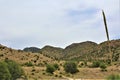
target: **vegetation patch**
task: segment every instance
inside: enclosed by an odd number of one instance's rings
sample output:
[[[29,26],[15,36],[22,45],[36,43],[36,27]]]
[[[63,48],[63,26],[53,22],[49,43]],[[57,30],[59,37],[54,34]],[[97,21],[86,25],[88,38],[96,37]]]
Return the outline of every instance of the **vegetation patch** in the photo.
[[[25,76],[23,69],[20,67],[20,65],[15,62],[11,60],[6,60],[1,62],[0,63],[0,80],[16,80],[17,79],[22,77],[20,76]]]
[[[77,65],[75,62],[66,62],[64,65],[64,70],[68,73],[74,74],[74,73],[78,72]]]

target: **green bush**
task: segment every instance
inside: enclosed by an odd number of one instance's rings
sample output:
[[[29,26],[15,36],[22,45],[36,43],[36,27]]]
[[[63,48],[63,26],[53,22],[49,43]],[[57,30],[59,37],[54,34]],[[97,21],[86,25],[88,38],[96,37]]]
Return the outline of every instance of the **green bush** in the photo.
[[[0,62],[0,80],[10,80],[11,76],[10,72],[9,71],[6,63],[4,62]]]
[[[24,75],[24,73],[21,67],[15,62],[11,60],[6,59],[5,61],[0,62],[0,80],[17,80],[15,79],[22,77],[20,76]]]
[[[20,65],[15,62],[11,60],[5,60],[5,61],[7,64],[8,69],[11,75],[11,79],[9,80],[17,80],[15,79],[22,77],[20,76],[24,75],[24,71],[23,70],[20,66]]]
[[[111,60],[109,59],[107,59],[106,62],[108,65],[111,65]]]
[[[27,67],[33,66],[32,62],[28,61],[30,62],[27,62],[23,65],[29,66]]]
[[[120,75],[114,74],[113,74],[109,76],[108,75],[107,80],[120,80]]]
[[[64,65],[64,69],[67,73],[71,73],[72,74],[78,72],[77,66],[75,62],[66,62]]]
[[[99,67],[100,67],[100,61],[95,61],[92,63],[92,67],[96,68]]]
[[[56,70],[59,69],[59,65],[56,63],[52,65],[54,66]]]
[[[103,63],[100,64],[101,71],[107,71],[106,68],[108,67]]]
[[[49,64],[47,64],[46,67],[46,72],[53,74],[54,71],[56,70],[54,66]]]

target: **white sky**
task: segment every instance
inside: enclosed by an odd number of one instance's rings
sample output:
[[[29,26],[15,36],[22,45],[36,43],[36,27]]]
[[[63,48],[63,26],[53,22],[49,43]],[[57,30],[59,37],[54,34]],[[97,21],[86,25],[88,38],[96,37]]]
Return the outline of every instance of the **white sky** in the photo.
[[[101,10],[103,9],[105,12],[107,20],[110,37],[110,39],[119,39],[120,37],[120,6],[120,1],[118,0],[0,0],[0,44],[1,44],[17,49],[23,49],[24,47],[35,46],[41,48],[46,45],[49,45],[63,48],[72,43],[76,43],[86,41],[93,41],[98,43],[107,40],[106,37]]]

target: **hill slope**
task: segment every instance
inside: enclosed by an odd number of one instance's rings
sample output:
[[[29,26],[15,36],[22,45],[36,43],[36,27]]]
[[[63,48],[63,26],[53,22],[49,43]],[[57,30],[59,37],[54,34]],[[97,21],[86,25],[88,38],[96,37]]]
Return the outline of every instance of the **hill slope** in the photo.
[[[89,56],[89,58],[95,54],[96,51],[97,53],[97,50],[98,44],[90,41],[85,41],[87,42],[78,43],[74,43],[68,46],[64,49],[64,58],[67,59],[80,59],[78,60],[87,59],[85,58]]]
[[[65,48],[63,52],[64,52],[64,59],[71,60],[69,59],[78,60],[88,60],[103,59],[107,59],[108,55],[110,55],[109,50],[109,43],[106,41],[99,44],[93,43],[95,42],[87,41],[85,42],[79,43],[75,43],[70,45]],[[120,40],[111,40],[110,42],[110,46],[111,54],[113,54],[113,58],[116,58],[120,60]]]
[[[50,57],[54,59],[59,59],[63,56],[62,52],[63,54],[63,49],[61,48],[49,46],[46,46],[41,49],[41,53],[47,56],[48,57]]]
[[[52,60],[52,59],[45,56],[39,53],[34,53],[34,54],[30,52],[24,52],[26,51],[12,49],[2,45],[0,45],[0,60],[8,59],[13,60],[21,64],[25,64],[27,62],[31,62],[36,65],[40,64],[44,64],[46,62],[50,63]]]

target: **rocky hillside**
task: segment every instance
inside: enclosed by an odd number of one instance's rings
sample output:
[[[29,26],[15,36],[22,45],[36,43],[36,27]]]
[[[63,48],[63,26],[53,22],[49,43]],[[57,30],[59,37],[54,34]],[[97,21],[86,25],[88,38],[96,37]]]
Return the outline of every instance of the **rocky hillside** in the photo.
[[[91,57],[95,54],[96,54],[98,48],[98,44],[90,41],[85,41],[87,42],[78,43],[74,43],[66,47],[63,52],[64,52],[64,59],[72,59],[81,60],[86,59],[86,57],[92,58]]]
[[[34,53],[34,54],[30,52],[24,52],[26,51],[12,49],[2,45],[0,45],[0,60],[8,59],[16,61],[18,63],[23,65],[24,64],[28,62],[30,62],[36,65],[40,65],[38,66],[43,65],[47,62],[48,63],[52,63],[50,62],[54,60],[52,59],[47,57],[42,54],[38,53]]]
[[[109,54],[110,56],[109,49],[109,44],[110,46],[110,50],[113,57],[113,59],[115,62],[117,60],[114,60],[115,59],[119,59],[120,61],[120,40],[112,40],[111,39],[110,44],[106,41],[99,44],[97,44],[93,42],[88,41],[80,43],[75,43],[70,45],[65,48],[63,52],[64,52],[64,59],[68,59],[79,60],[91,60],[100,59],[104,59],[108,58]]]

